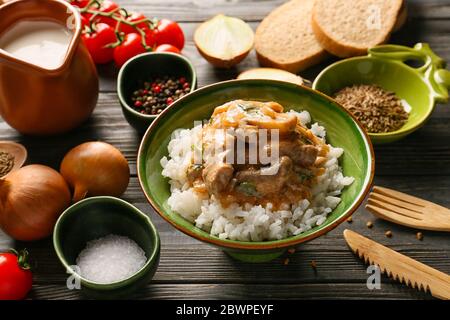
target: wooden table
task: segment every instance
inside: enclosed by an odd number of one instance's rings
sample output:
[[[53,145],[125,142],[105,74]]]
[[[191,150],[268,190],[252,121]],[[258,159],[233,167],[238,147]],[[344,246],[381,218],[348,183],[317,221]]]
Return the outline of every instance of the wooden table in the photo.
[[[430,299],[430,295],[416,291],[382,276],[381,289],[371,291],[366,288],[366,266],[350,252],[342,236],[342,230],[349,228],[442,271],[450,274],[450,238],[448,234],[425,232],[423,241],[416,240],[416,231],[376,219],[362,207],[355,213],[351,224],[346,222],[328,234],[301,246],[295,254],[289,255],[289,265],[283,265],[284,257],[269,263],[254,265],[234,261],[221,251],[193,239],[177,231],[164,221],[151,209],[139,187],[136,172],[136,154],[140,138],[124,119],[116,94],[116,70],[111,67],[98,67],[101,78],[101,91],[98,105],[92,117],[85,125],[64,136],[40,138],[22,136],[3,122],[0,122],[0,140],[15,140],[25,145],[29,152],[29,163],[39,163],[58,168],[64,154],[71,148],[85,141],[102,140],[117,146],[129,160],[132,176],[129,187],[123,198],[149,214],[159,230],[162,242],[161,263],[153,281],[132,298],[145,299],[257,298],[352,299]],[[399,143],[376,147],[376,184],[397,189],[450,207],[450,104],[438,106],[425,127]],[[200,22],[219,12],[244,18],[254,29],[263,17],[284,0],[118,0],[127,9],[140,11],[149,16],[166,17],[180,22],[186,34],[187,43],[184,54],[193,61],[198,73],[199,87],[219,81],[233,78],[241,71],[258,65],[253,53],[234,70],[216,70],[200,57],[192,42],[193,32]],[[408,45],[427,41],[438,55],[450,62],[450,0],[408,0],[410,17],[406,26],[390,42]],[[16,243],[0,232],[0,248],[27,247],[37,264],[33,289],[30,295],[31,299],[81,299],[79,291],[70,291],[65,287],[67,275],[57,259],[50,239],[32,243]],[[302,73],[304,77],[313,80],[318,71],[331,62],[331,61]],[[394,237],[386,239],[384,232],[391,229]],[[313,259],[317,264],[317,273],[310,266]],[[367,221],[373,221],[373,229],[366,228]]]

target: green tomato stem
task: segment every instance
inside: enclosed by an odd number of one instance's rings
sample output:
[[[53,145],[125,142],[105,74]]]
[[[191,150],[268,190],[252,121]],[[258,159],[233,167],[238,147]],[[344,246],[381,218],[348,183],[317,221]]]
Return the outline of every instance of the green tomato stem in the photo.
[[[122,8],[118,8],[112,11],[108,12],[101,12],[97,10],[92,10],[91,6],[96,5],[99,9],[101,6],[101,1],[96,0],[92,0],[85,8],[80,9],[80,13],[88,13],[92,15],[89,19],[89,28],[88,32],[92,32],[95,31],[95,18],[99,16],[111,18],[117,22],[115,29],[116,36],[118,41],[114,43],[108,44],[108,47],[116,47],[123,42],[123,37],[120,31],[120,25],[123,24],[127,25],[135,29],[139,33],[141,37],[142,45],[147,51],[151,51],[154,49],[146,44],[146,34],[144,30],[140,27],[138,25],[143,23],[147,24],[150,30],[154,30],[158,24],[159,20],[155,18],[151,19],[147,18],[132,22],[125,20],[130,16],[126,9]],[[119,15],[115,14],[119,11]]]
[[[29,251],[28,253],[27,249],[24,249],[18,252],[18,251],[12,248],[9,251],[13,254],[17,256],[18,262],[19,267],[24,270],[30,270],[31,268],[29,262]]]

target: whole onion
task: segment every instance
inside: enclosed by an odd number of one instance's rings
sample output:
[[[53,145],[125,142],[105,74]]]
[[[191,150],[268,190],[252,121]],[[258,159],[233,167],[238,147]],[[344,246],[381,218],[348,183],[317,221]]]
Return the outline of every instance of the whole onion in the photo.
[[[80,145],[69,151],[64,158],[61,164],[60,172],[74,191],[73,202],[77,202],[83,199],[87,196],[119,196],[124,193],[128,185],[130,176],[130,170],[127,161],[120,151],[111,145],[103,142],[88,142]]]
[[[24,241],[31,241],[41,239],[50,235],[58,217],[70,205],[70,191],[67,184],[61,175],[56,171],[48,167],[40,165],[29,165],[11,173],[4,179],[0,180],[0,227],[14,239]]]

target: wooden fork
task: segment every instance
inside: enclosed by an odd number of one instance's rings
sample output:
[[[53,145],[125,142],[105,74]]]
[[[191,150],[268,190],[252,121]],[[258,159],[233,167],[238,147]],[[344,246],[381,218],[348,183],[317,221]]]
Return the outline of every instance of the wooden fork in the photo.
[[[382,187],[375,186],[369,196],[366,208],[376,216],[382,219],[386,220],[406,226],[419,229],[450,232],[450,210],[446,208],[425,200],[402,193],[397,191]]]

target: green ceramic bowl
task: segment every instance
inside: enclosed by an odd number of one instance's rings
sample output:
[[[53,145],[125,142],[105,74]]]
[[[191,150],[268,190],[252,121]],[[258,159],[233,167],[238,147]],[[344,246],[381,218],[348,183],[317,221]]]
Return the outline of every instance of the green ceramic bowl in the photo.
[[[196,89],[197,82],[197,78],[195,70],[192,64],[188,59],[181,55],[173,53],[165,53],[151,52],[139,55],[126,62],[119,71],[117,85],[117,90],[123,113],[127,121],[140,133],[144,133],[150,124],[157,116],[153,115],[144,115],[134,110],[131,106],[132,103],[131,98],[133,92],[142,85],[142,83],[152,78],[166,75],[179,77],[184,76],[191,85],[191,92]]]
[[[150,281],[157,269],[159,263],[160,249],[160,241],[158,232],[148,217],[132,205],[120,199],[112,197],[92,197],[76,203],[66,210],[59,218],[54,228],[53,241],[56,252],[59,259],[68,272],[81,281],[81,288],[83,293],[92,298],[107,299],[123,298]],[[76,265],[76,259],[78,255],[85,247],[87,242],[111,234],[126,236],[135,241],[145,252],[148,261],[139,271],[127,279],[109,284],[101,284],[86,279],[78,275],[70,266]]]
[[[284,252],[288,248],[318,237],[333,229],[354,212],[362,202],[370,187],[374,172],[374,156],[370,139],[347,111],[327,96],[308,88],[289,83],[271,80],[233,80],[204,87],[180,99],[158,117],[151,125],[144,136],[138,154],[138,173],[141,186],[149,202],[160,215],[177,229],[197,239],[219,247],[234,257],[241,260],[255,262],[272,260]],[[208,119],[215,107],[234,99],[241,99],[279,102],[288,110],[306,110],[310,112],[313,119],[326,127],[328,142],[337,147],[343,148],[345,152],[340,161],[345,175],[355,177],[355,182],[343,192],[341,204],[331,213],[324,224],[300,235],[277,241],[255,242],[244,242],[220,239],[207,233],[196,227],[169,208],[167,200],[170,195],[168,180],[161,175],[160,159],[168,154],[167,148],[172,132],[179,128],[191,128],[196,120]]]
[[[414,48],[395,45],[384,45],[375,47],[369,50],[369,56],[352,58],[340,61],[329,66],[320,73],[313,83],[313,88],[326,94],[332,96],[342,88],[355,84],[376,84],[387,90],[395,92],[411,109],[408,121],[401,129],[390,133],[369,134],[374,144],[394,142],[408,135],[423,126],[433,111],[436,103],[448,101],[448,88],[450,84],[450,72],[445,69],[445,62],[434,53],[427,44],[418,43]],[[417,60],[424,65],[417,68],[412,67],[404,63],[412,60]]]

